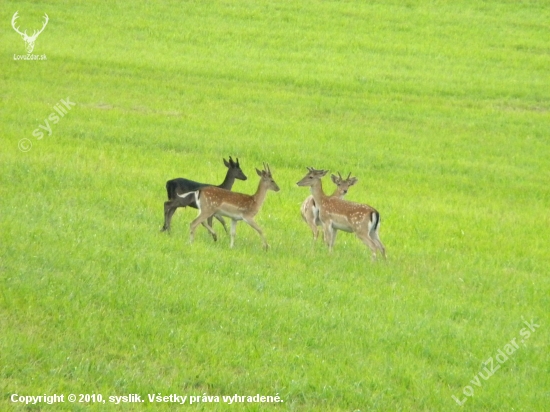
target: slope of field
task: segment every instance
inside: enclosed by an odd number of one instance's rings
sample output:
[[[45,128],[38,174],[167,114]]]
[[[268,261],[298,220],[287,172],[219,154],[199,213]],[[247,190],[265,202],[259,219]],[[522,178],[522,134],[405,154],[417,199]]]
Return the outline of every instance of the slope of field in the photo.
[[[110,406],[109,410],[173,410],[174,403],[151,403],[147,394],[194,396],[201,402],[178,407],[198,410],[389,411],[482,410],[544,411],[550,400],[549,340],[550,148],[550,47],[548,42],[550,7],[544,2],[489,1],[483,2],[315,2],[136,2],[4,2],[0,8],[1,173],[0,178],[0,410],[106,410],[110,396],[139,394],[145,402]],[[255,169],[268,162],[281,192],[270,192],[257,219],[272,247],[266,253],[255,230],[240,222],[234,250],[218,222],[219,241],[215,243],[202,227],[189,245],[189,225],[197,211],[180,209],[174,216],[171,234],[161,233],[166,180],[179,176],[219,184],[226,173],[222,158],[238,157],[249,180],[236,182],[233,190],[253,194],[259,182]],[[315,244],[298,211],[309,190],[295,186],[309,165],[359,177],[346,198],[375,206],[382,215],[381,237],[389,258],[373,262],[366,247],[352,235],[340,232],[332,255],[320,240]],[[8,24],[17,10],[21,31],[38,29],[46,12],[50,21],[38,38],[33,53],[48,56],[42,61],[13,60],[25,52],[25,42]],[[26,407],[12,395],[65,394],[65,403]],[[279,396],[284,402],[226,404],[222,395]],[[106,402],[68,403],[68,394],[101,394]],[[325,191],[333,192],[333,184],[325,178]]]

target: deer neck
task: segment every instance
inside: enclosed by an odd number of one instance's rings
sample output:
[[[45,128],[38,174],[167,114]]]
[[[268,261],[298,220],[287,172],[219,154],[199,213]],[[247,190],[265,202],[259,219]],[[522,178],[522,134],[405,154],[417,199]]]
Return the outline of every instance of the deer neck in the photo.
[[[268,184],[266,181],[265,183],[260,180],[256,193],[252,196],[257,207],[260,207],[263,203],[266,197],[268,188]]]
[[[235,181],[235,177],[232,175],[230,170],[228,170],[228,171],[223,182],[222,183],[219,187],[223,188],[230,191]]]
[[[324,192],[322,188],[322,184],[321,180],[317,180],[311,187],[310,190],[316,204],[317,205],[321,205],[323,200],[327,197]]]

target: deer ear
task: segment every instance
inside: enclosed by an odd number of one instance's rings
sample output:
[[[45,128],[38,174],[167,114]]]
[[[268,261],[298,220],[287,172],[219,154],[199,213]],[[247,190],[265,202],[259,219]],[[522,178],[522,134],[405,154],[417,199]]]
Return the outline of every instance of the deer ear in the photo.
[[[320,177],[324,177],[329,171],[330,170],[322,170],[320,174]]]
[[[333,183],[338,184],[338,177],[336,175],[332,174],[331,177],[331,178],[333,182]]]
[[[351,178],[349,182],[349,186],[351,186],[355,185],[358,181],[359,180],[355,177],[354,177],[352,178]]]
[[[262,171],[261,171],[256,168],[256,171],[259,176],[262,177]]]
[[[224,159],[223,158],[224,164],[228,169],[230,166],[230,164]]]

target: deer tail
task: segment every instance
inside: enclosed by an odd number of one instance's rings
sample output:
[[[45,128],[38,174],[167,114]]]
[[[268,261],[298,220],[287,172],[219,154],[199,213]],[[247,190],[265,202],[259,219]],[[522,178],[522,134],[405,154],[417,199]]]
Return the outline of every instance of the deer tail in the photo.
[[[379,228],[381,222],[381,218],[379,212],[375,211],[372,212],[371,216],[369,232],[377,232]]]

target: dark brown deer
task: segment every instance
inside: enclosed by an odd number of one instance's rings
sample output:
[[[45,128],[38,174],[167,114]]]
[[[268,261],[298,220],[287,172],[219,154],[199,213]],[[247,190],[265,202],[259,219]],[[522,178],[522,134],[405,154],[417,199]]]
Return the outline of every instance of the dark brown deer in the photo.
[[[164,204],[164,217],[165,219],[162,231],[170,231],[171,220],[177,208],[189,206],[198,210],[198,207],[193,196],[183,198],[178,196],[178,194],[183,194],[195,191],[201,188],[209,186],[216,186],[211,184],[201,183],[183,178],[178,178],[167,181],[166,186],[168,200]],[[234,162],[230,155],[229,161],[223,160],[225,165],[228,169],[224,181],[216,187],[231,190],[236,178],[243,181],[248,179],[241,169],[238,158]],[[227,227],[223,218],[219,216],[216,216],[227,232]],[[212,227],[212,216],[208,220],[208,224]],[[218,240],[216,236],[212,234],[214,240]]]

